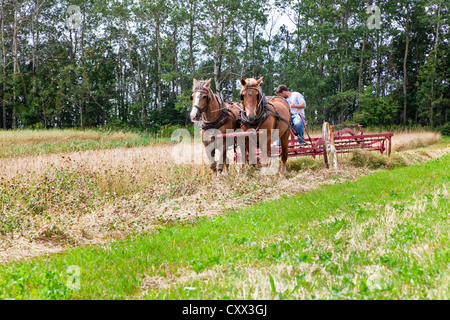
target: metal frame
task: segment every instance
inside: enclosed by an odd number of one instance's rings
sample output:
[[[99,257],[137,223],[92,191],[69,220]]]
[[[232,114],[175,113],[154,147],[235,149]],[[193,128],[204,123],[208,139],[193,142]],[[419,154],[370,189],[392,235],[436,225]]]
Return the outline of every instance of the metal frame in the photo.
[[[363,134],[362,125],[358,124],[342,125],[330,125],[325,121],[322,130],[322,136],[317,138],[311,138],[305,125],[304,127],[308,138],[305,138],[305,146],[300,146],[292,131],[289,140],[288,157],[307,156],[311,156],[314,158],[318,155],[322,155],[327,166],[333,165],[333,167],[337,168],[336,154],[348,153],[359,150],[374,151],[378,151],[382,154],[387,150],[389,157],[391,153],[391,139],[394,133]],[[245,137],[256,134],[253,132],[236,132],[238,133],[222,134],[222,138],[243,136]],[[347,127],[334,133],[334,128],[343,126],[358,126],[360,132],[356,133],[353,129]],[[239,155],[235,149],[235,160],[240,159]],[[260,154],[259,148],[256,155]],[[281,157],[281,146],[279,154]]]

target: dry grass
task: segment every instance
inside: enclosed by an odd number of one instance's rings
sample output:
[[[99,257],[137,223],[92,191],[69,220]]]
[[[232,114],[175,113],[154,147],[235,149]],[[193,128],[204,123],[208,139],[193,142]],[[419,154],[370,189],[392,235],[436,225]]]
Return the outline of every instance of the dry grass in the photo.
[[[344,179],[353,179],[370,171],[364,168],[357,169],[341,167],[336,173],[323,168],[304,172],[292,171],[284,178],[277,176],[260,176],[252,167],[245,173],[240,173],[232,166],[229,175],[217,177],[206,165],[195,164],[177,165],[170,156],[173,146],[151,146],[144,147],[78,152],[66,155],[47,155],[0,160],[0,188],[4,198],[0,209],[4,214],[2,230],[0,260],[5,261],[20,256],[17,252],[22,252],[22,257],[42,254],[42,243],[49,243],[49,251],[55,250],[55,244],[61,248],[108,241],[136,233],[151,231],[158,225],[176,222],[192,222],[203,216],[213,216],[264,200],[276,199],[284,195],[291,195],[313,189],[323,184],[336,182],[335,174]],[[24,246],[20,239],[36,244],[35,253],[30,245]]]
[[[413,133],[403,132],[395,133],[392,139],[392,150],[397,151],[401,151],[413,149],[415,148],[428,146],[437,143],[441,138],[441,133],[427,132],[423,132],[411,132]]]
[[[82,131],[71,129],[62,130],[54,129],[52,130],[22,130],[6,131],[0,130],[0,148],[10,147],[11,146],[61,142],[68,142],[72,140],[83,141],[121,141],[129,139],[138,139],[139,135],[134,133],[124,132],[103,132],[91,130]]]
[[[111,132],[91,130],[60,130],[56,129],[47,131],[39,130],[27,130],[5,131],[0,130],[0,158],[8,158],[25,157],[31,155],[36,155],[62,153],[95,149],[111,148],[121,146],[128,146],[145,145],[149,143],[149,139],[141,137],[137,134],[128,132]]]
[[[144,147],[111,149],[13,158],[0,160],[0,209],[2,213],[0,223],[0,261],[5,262],[62,250],[68,246],[79,246],[91,243],[103,243],[130,235],[153,230],[157,226],[173,222],[190,223],[204,216],[214,216],[262,201],[275,199],[314,189],[323,184],[331,184],[346,180],[352,180],[373,171],[365,167],[355,168],[345,158],[341,159],[340,167],[337,171],[325,169],[320,158],[315,162],[298,165],[299,159],[290,159],[287,166],[290,170],[285,177],[260,175],[252,168],[247,168],[243,174],[232,165],[228,176],[216,177],[205,164],[179,164],[180,159],[171,157],[175,145],[161,145]],[[196,144],[195,159],[204,158],[201,145]],[[30,142],[32,138],[17,138],[16,143],[21,139]]]

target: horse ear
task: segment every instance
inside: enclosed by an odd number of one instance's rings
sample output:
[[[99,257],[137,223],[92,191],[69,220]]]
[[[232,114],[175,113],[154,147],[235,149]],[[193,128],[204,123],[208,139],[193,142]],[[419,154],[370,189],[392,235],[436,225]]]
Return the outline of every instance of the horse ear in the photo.
[[[261,85],[260,84],[262,81],[264,77],[263,76],[258,80],[257,81],[257,85]]]
[[[205,87],[209,87],[211,83],[212,79],[211,78],[209,79],[208,80],[205,84]]]
[[[193,87],[194,89],[197,83],[197,79],[193,78]]]
[[[241,79],[241,84],[243,87],[246,86],[246,81],[243,79]]]

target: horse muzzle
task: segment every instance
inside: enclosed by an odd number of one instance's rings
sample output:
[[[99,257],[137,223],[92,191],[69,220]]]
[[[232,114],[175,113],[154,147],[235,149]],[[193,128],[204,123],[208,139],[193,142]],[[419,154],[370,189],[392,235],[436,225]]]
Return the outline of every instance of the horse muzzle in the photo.
[[[253,115],[249,115],[248,118],[249,121],[252,122],[256,120],[256,116],[252,114]]]
[[[251,110],[250,113],[247,109],[246,113],[248,120],[251,121],[251,122],[256,120],[256,113],[255,115],[254,110]],[[252,105],[248,106],[252,109],[253,109],[253,106]]]
[[[191,112],[190,114],[190,118],[192,122],[199,121],[200,121],[201,117],[201,111],[196,107],[194,107]]]

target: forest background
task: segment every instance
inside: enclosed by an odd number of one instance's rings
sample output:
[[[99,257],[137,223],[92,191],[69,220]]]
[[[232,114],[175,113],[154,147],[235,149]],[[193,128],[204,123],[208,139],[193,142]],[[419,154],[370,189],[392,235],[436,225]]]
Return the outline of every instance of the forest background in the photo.
[[[223,0],[117,1],[95,0],[88,1],[72,0],[0,0],[0,128],[89,128],[94,127],[133,128],[155,132],[163,126],[188,125],[192,79],[212,79],[213,90],[228,100],[239,101],[240,78],[265,76],[262,87],[266,95],[272,95],[279,84],[285,84],[293,91],[302,92],[307,102],[306,116],[308,124],[335,123],[360,123],[367,126],[405,126],[420,125],[435,128],[449,134],[450,109],[449,2],[442,0],[359,1],[355,0],[251,1]],[[279,24],[282,16],[288,18],[289,24]]]

